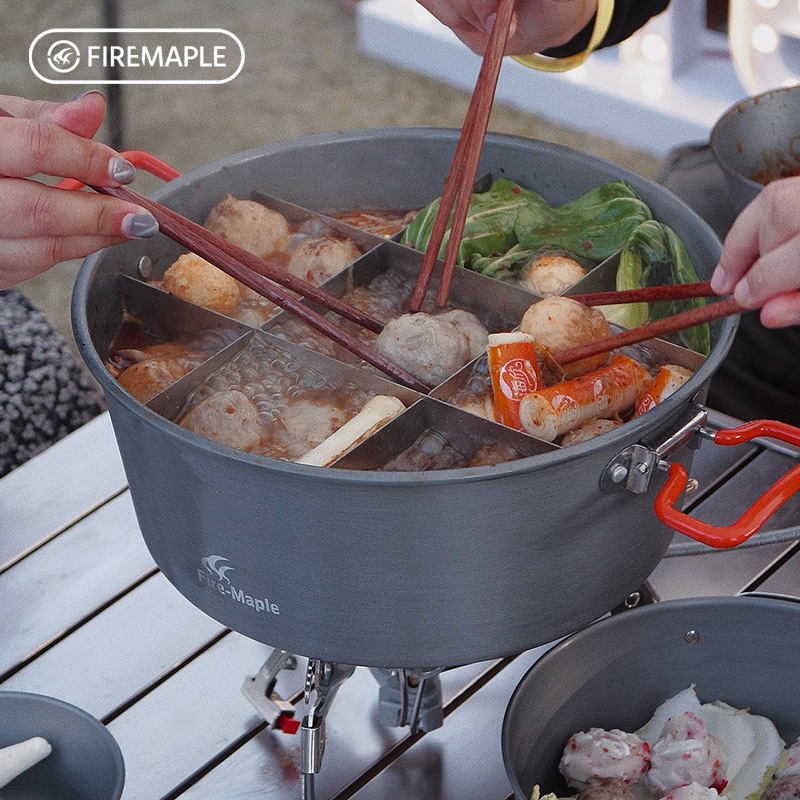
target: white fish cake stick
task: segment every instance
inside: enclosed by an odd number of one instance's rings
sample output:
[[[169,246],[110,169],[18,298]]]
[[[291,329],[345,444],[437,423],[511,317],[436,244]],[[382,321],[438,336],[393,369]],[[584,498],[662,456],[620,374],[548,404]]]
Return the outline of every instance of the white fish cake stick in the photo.
[[[41,737],[33,737],[24,741],[0,749],[0,788],[5,786],[21,774],[48,756],[52,751],[52,747],[48,741]]]

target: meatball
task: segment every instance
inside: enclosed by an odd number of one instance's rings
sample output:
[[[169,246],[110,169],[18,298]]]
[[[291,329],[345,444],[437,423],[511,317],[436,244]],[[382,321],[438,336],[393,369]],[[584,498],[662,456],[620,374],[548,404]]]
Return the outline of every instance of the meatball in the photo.
[[[578,262],[571,258],[561,255],[544,255],[533,260],[520,281],[523,287],[543,297],[560,294],[587,274]]]
[[[439,319],[451,323],[467,337],[470,355],[470,360],[478,357],[485,351],[488,343],[488,334],[487,330],[475,315],[465,310],[459,309],[453,309],[438,315]]]
[[[251,452],[260,446],[262,432],[256,407],[244,393],[237,390],[226,390],[211,395],[189,410],[180,422],[181,426],[200,435],[220,443]]]
[[[565,747],[559,765],[559,769],[569,787],[580,789],[585,788],[590,782],[600,779],[618,779],[628,783],[636,783],[647,770],[649,762],[649,748],[647,743],[634,734],[615,729],[607,731],[600,728],[592,728],[587,732],[579,732],[572,736]]]
[[[438,316],[417,313],[403,315],[390,321],[379,335],[376,344],[376,349],[396,364],[404,368],[428,386],[437,385],[470,361],[470,346],[467,336],[454,325]]]
[[[560,443],[562,447],[566,447],[579,444],[594,438],[610,431],[622,424],[620,420],[594,418],[579,426],[567,432],[563,437]]]
[[[761,800],[800,800],[800,775],[796,774],[786,774],[773,780],[767,787],[761,796]]]
[[[287,247],[290,240],[289,223],[283,215],[256,202],[247,200],[240,200],[228,195],[210,211],[204,225],[205,227],[236,245],[260,257]]]
[[[628,783],[618,778],[611,779],[603,779],[590,782],[585,788],[581,790],[577,796],[577,800],[638,800]]]
[[[609,324],[601,311],[585,306],[577,301],[564,297],[547,297],[532,305],[526,312],[520,324],[520,330],[532,335],[536,341],[537,346],[556,352],[570,349],[608,337],[611,333]],[[572,378],[601,367],[609,361],[607,352],[563,366],[565,377]]]
[[[178,359],[165,357],[142,360],[127,367],[118,377],[119,384],[138,400],[145,403],[177,381],[181,377],[190,371],[190,365]]]
[[[348,421],[353,415],[340,407],[320,400],[306,399],[301,398],[289,404],[276,422],[272,434],[287,453],[287,458],[294,459],[303,455],[326,439]]]
[[[361,256],[361,252],[352,240],[333,236],[325,236],[317,238],[308,239],[295,249],[286,267],[287,271],[293,275],[315,285],[320,284],[340,271]]]
[[[165,289],[172,294],[209,309],[227,315],[231,313],[240,301],[239,283],[234,279],[207,261],[193,253],[187,253],[179,257],[165,272],[163,280]]]
[[[691,783],[697,783],[704,787],[711,787],[726,780],[722,763],[722,748],[716,737],[709,733],[703,720],[691,712],[687,711],[682,714],[668,719],[658,740],[652,745],[650,768],[645,778],[645,783],[659,798],[678,788]]]

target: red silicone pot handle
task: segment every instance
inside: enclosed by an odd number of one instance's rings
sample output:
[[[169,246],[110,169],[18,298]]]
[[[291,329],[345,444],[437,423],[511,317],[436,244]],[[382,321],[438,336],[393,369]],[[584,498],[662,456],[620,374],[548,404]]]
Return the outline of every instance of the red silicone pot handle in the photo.
[[[736,522],[728,526],[715,526],[691,517],[676,509],[675,505],[686,485],[688,478],[687,470],[680,464],[674,462],[670,467],[668,480],[655,499],[655,511],[658,518],[671,528],[701,542],[716,548],[729,548],[740,544],[760,529],[773,513],[795,493],[800,489],[800,465],[795,466],[764,492]],[[781,422],[769,420],[756,420],[731,429],[719,429],[714,436],[714,443],[722,445],[733,445],[763,436],[770,437],[796,445],[800,445],[800,428]]]
[[[160,159],[145,151],[139,150],[129,150],[120,152],[122,156],[132,163],[138,169],[142,169],[165,181],[169,181],[179,176],[180,172]],[[75,179],[67,178],[57,183],[56,187],[64,189],[75,190],[83,188],[85,184]]]

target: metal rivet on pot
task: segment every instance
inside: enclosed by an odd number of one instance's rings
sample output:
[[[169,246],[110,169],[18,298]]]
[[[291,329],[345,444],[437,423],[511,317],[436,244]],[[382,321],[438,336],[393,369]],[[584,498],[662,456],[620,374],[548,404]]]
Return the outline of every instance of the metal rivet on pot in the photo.
[[[417,674],[413,674],[408,676],[407,682],[410,687],[415,688],[419,686],[420,682],[420,678]]]
[[[642,599],[642,595],[639,591],[635,591],[628,595],[624,603],[627,608],[634,608],[639,605]]]
[[[150,257],[146,256],[142,256],[138,263],[138,271],[141,277],[147,280],[150,276],[152,272],[152,261]]]
[[[699,642],[700,638],[700,633],[692,628],[684,634],[684,638],[687,643],[692,644]]]
[[[626,480],[628,476],[628,469],[622,465],[617,465],[611,470],[610,475],[611,480],[615,483],[620,483]]]
[[[648,473],[649,468],[647,464],[642,462],[636,465],[636,469],[639,473],[644,474]]]

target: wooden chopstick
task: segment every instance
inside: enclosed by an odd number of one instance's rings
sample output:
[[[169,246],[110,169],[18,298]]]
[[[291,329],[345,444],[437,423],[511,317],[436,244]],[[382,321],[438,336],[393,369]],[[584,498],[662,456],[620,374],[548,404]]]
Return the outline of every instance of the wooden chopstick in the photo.
[[[264,264],[261,260],[181,215],[126,187],[92,187],[95,191],[141,205],[154,215],[162,232],[277,305],[297,316],[323,334],[402,384],[421,393],[428,393],[431,389],[410,373],[392,362],[349,333],[301,302],[284,288],[278,285],[245,263],[254,261]],[[324,298],[324,305],[334,311],[341,307],[355,311],[339,301],[330,303],[335,299],[313,286],[315,297],[309,299]]]
[[[430,387],[312,309],[297,300],[294,296],[264,275],[272,277],[301,294],[357,322],[359,316],[364,317],[364,327],[375,329],[370,322],[382,327],[377,321],[317,288],[276,268],[170,209],[126,187],[103,187],[89,186],[96,192],[117,197],[144,207],[156,218],[163,233],[183,245],[280,307],[291,312],[328,337],[407,387],[426,394],[430,391]],[[11,113],[0,107],[0,116],[13,117]]]
[[[611,336],[583,346],[564,351],[552,353],[552,357],[560,364],[570,363],[639,342],[658,337],[727,316],[741,313],[746,310],[738,304],[732,296],[720,301],[673,315]]]
[[[622,290],[572,295],[567,296],[585,305],[590,306],[645,302],[652,302],[718,296],[711,287],[710,281],[679,284],[673,284]]]
[[[409,311],[416,312],[421,309],[427,289],[451,215],[450,234],[435,304],[440,308],[446,307],[450,288],[483,146],[516,0],[500,0],[494,25],[468,109],[445,186],[428,245],[425,252],[418,279],[409,304]]]

